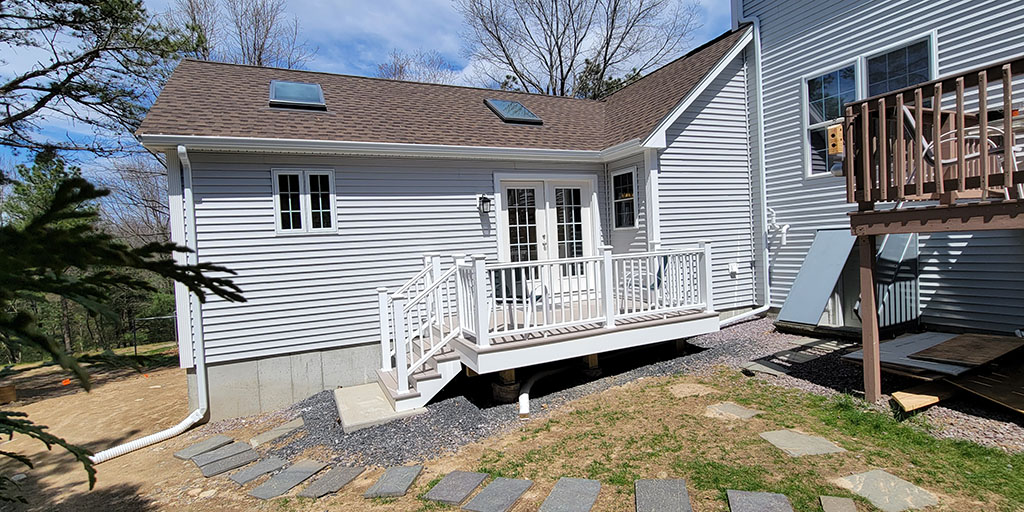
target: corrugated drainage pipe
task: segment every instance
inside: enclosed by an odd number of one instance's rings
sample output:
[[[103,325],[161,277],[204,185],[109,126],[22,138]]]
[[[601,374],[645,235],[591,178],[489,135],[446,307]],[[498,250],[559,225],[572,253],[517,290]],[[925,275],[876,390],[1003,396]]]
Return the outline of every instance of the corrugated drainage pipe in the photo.
[[[519,418],[528,418],[530,414],[529,397],[530,390],[535,383],[542,378],[564,371],[567,368],[558,368],[533,374],[520,388],[519,403]]]
[[[204,342],[200,341],[195,347],[195,360],[198,408],[176,425],[164,430],[102,451],[89,457],[92,463],[97,464],[177,436],[192,426],[203,420],[207,413],[209,401]],[[178,146],[178,153],[184,176],[184,183],[191,189],[191,166],[184,146]],[[186,208],[190,208],[192,204],[191,199],[186,203]]]

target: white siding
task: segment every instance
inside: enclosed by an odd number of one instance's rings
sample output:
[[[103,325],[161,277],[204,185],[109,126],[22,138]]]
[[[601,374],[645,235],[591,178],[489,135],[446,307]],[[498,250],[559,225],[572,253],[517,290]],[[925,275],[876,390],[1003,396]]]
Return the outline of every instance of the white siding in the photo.
[[[784,302],[817,230],[848,228],[851,205],[846,204],[844,182],[838,178],[805,178],[801,118],[801,78],[810,73],[841,66],[895,44],[936,31],[937,73],[942,76],[1024,53],[1024,0],[970,0],[937,2],[930,0],[849,1],[839,0],[747,0],[742,7],[745,18],[757,17],[760,21],[765,128],[765,157],[768,205],[777,211],[779,224],[791,224],[787,246],[772,248],[772,305],[779,306]],[[959,234],[958,240],[973,240],[971,247],[1012,248],[1000,258],[1008,263],[996,269],[960,261],[938,236],[921,237],[922,270],[921,283],[922,315],[928,322],[962,326],[966,317],[976,318],[972,328],[1004,331],[1021,321],[1024,293],[991,295],[989,287],[963,286],[963,282],[1020,282],[1024,277],[1024,247],[1019,233],[999,232],[983,234]]]
[[[756,302],[753,191],[751,167],[750,125],[748,121],[746,95],[747,87],[744,60],[738,56],[672,125],[667,134],[667,148],[660,153],[659,192],[661,234],[663,246],[693,246],[702,238],[713,242],[713,272],[716,309],[723,310],[751,305]],[[730,263],[738,264],[738,271],[733,277],[728,268]]]
[[[192,153],[195,192],[199,259],[227,266],[238,273],[234,281],[242,287],[247,303],[234,304],[214,298],[203,306],[203,330],[209,362],[220,362],[379,341],[375,287],[396,288],[421,268],[423,252],[440,251],[446,258],[455,253],[481,253],[496,259],[495,211],[483,219],[477,208],[477,194],[493,194],[493,172],[564,172],[583,171],[604,176],[603,166],[397,159],[393,160],[315,157],[283,157]],[[276,235],[270,168],[299,168],[303,166],[335,169],[338,234]]]

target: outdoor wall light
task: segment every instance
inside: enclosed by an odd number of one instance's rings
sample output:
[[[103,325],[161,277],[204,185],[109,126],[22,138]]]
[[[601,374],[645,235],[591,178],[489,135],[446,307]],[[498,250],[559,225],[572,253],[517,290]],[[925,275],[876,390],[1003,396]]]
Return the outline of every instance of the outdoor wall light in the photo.
[[[492,203],[491,199],[487,196],[483,194],[478,194],[478,209],[480,213],[485,214],[490,213],[492,207]]]

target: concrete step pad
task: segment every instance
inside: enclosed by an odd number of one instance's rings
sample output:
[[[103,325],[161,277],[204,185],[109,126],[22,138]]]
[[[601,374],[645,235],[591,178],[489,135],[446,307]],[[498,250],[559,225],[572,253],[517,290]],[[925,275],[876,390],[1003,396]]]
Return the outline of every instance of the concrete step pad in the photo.
[[[704,416],[728,420],[746,420],[763,413],[763,411],[749,408],[730,402],[723,402],[707,406]]]
[[[428,410],[424,408],[419,408],[407,411],[396,412],[378,383],[371,383],[362,385],[339,388],[334,392],[336,402],[344,433],[350,433],[365,428],[382,424],[397,419],[424,413]]]
[[[422,465],[415,466],[405,466],[388,468],[385,472],[364,494],[365,498],[404,496],[423,469]]]
[[[533,481],[500,477],[494,480],[469,501],[462,509],[474,512],[505,512],[512,508],[521,496],[533,485]]]
[[[692,512],[685,479],[659,479],[655,480],[635,480],[635,504],[637,512]]]
[[[852,499],[842,497],[820,496],[820,500],[823,512],[857,512],[856,504]]]
[[[261,485],[252,490],[249,494],[254,497],[266,500],[282,495],[301,483],[324,468],[327,464],[309,459],[305,459],[294,464],[288,467]]]
[[[346,467],[340,466],[332,469],[297,494],[297,496],[317,499],[336,492],[360,475],[365,469],[365,467]]]
[[[218,448],[192,457],[191,459],[197,466],[202,467],[218,460],[233,456],[243,452],[251,450],[250,444],[243,442],[235,442]]]
[[[857,494],[867,499],[876,507],[884,512],[899,512],[911,509],[921,509],[939,504],[937,498],[930,492],[885,471],[876,469],[868,472],[853,475],[835,480],[836,484]]]
[[[805,434],[790,430],[780,430],[761,433],[761,437],[793,457],[798,457],[810,455],[820,455],[834,453],[845,452],[846,450],[822,437]]]
[[[239,468],[257,460],[260,456],[254,451],[250,449],[231,456],[219,459],[208,464],[204,465],[199,468],[203,476],[208,478],[214,476]]]
[[[793,512],[792,507],[787,497],[781,494],[761,492],[738,491],[734,490],[727,490],[727,494],[730,510],[730,512]]]
[[[262,444],[273,441],[286,435],[303,426],[305,424],[301,416],[288,422],[263,433],[257,435],[250,439],[251,446],[255,448]]]
[[[275,457],[264,459],[251,466],[232,474],[229,478],[239,485],[243,485],[256,479],[263,475],[280,469],[284,467],[289,463],[286,460]]]
[[[423,496],[424,499],[435,501],[451,505],[459,505],[486,479],[487,475],[482,473],[459,471],[454,471],[444,476],[434,487]]]
[[[188,460],[196,456],[216,449],[234,442],[231,437],[223,435],[216,435],[174,453],[173,456],[182,460]]]
[[[551,492],[540,507],[539,512],[589,512],[598,498],[601,486],[600,481],[594,480],[561,477],[557,482]]]

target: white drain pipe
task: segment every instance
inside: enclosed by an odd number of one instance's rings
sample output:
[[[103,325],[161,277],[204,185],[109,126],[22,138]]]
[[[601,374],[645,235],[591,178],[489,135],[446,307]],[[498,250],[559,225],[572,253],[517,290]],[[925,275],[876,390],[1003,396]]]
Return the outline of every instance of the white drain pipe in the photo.
[[[200,334],[194,345],[198,407],[177,425],[159,432],[110,448],[90,456],[91,463],[97,464],[163,441],[178,435],[204,419],[208,411],[209,399],[204,343]],[[179,145],[177,148],[178,156],[182,166],[183,182],[182,192],[186,210],[184,222],[187,226],[187,233],[191,234],[192,243],[188,243],[190,237],[186,234],[185,245],[193,249],[192,256],[186,255],[185,258],[190,259],[196,255],[194,203],[192,195],[192,170],[185,146]],[[190,303],[198,309],[198,298],[190,293]]]
[[[521,391],[519,397],[519,418],[528,418],[530,414],[529,397],[530,390],[535,383],[542,378],[564,371],[566,368],[558,368],[533,374],[521,387]]]

